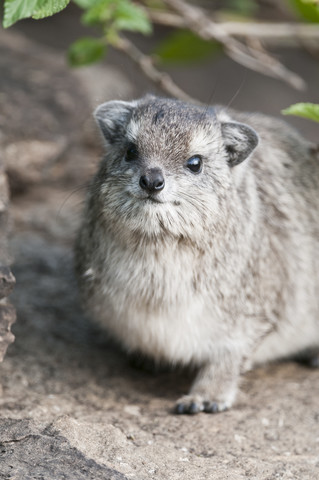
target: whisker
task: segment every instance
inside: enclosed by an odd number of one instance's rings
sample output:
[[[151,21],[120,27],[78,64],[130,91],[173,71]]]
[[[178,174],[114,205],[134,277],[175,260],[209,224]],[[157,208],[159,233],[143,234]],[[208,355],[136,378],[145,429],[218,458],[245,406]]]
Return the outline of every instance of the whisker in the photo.
[[[246,72],[245,70],[244,75],[239,86],[229,102],[228,103],[226,107],[228,109],[237,97],[245,83],[247,78],[247,70]]]
[[[208,111],[211,106],[212,101],[215,96],[217,89],[217,83],[215,83],[211,92],[209,96],[208,100],[203,108],[198,120],[198,121],[196,124],[196,128],[203,122],[206,117]]]
[[[72,190],[64,199],[61,204],[57,212],[56,217],[57,219],[61,213],[62,210],[71,197],[75,194],[82,190],[87,190],[90,182],[85,182]]]

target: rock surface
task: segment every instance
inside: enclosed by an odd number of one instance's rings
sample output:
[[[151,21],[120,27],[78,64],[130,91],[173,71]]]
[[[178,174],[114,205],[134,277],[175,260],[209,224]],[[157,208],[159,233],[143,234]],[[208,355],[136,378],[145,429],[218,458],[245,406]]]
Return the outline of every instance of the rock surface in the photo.
[[[9,349],[0,369],[2,389],[0,400],[0,479],[31,480],[82,479],[193,480],[291,479],[314,480],[319,477],[319,372],[293,363],[269,366],[252,372],[243,379],[242,393],[236,406],[231,410],[218,415],[174,416],[171,410],[175,400],[189,389],[193,374],[187,371],[167,371],[154,374],[134,369],[119,348],[82,312],[73,271],[72,246],[80,215],[84,192],[82,187],[98,158],[98,150],[92,136],[82,138],[79,124],[64,124],[62,115],[60,129],[56,130],[54,138],[72,136],[72,143],[63,157],[52,170],[52,174],[34,182],[32,188],[22,189],[13,199],[11,211],[14,221],[14,234],[10,245],[15,259],[13,271],[18,281],[12,296],[18,315],[14,330],[16,341]],[[64,74],[72,77],[75,98],[81,91],[81,102],[84,107],[83,120],[90,115],[90,91],[65,69]],[[55,100],[46,101],[35,94],[30,101],[41,115],[42,110],[55,111]],[[20,141],[35,140],[32,133],[21,139],[18,127],[16,137]],[[53,65],[57,57],[46,54],[46,61]],[[15,60],[12,49],[5,54]],[[10,142],[14,143],[15,135],[11,131]],[[43,141],[56,141],[50,137]],[[22,103],[18,109],[24,112]]]
[[[42,182],[62,181],[68,173],[80,170],[74,166],[77,155],[77,147],[83,135],[84,127],[91,115],[88,99],[81,84],[67,69],[63,58],[20,35],[0,30],[0,146],[3,164],[8,174],[12,194],[21,193]]]
[[[50,426],[46,428],[42,429],[27,420],[18,420],[6,419],[0,426],[0,435],[2,439],[0,449],[0,478],[22,478],[26,480],[37,478],[62,478],[66,480],[70,480],[76,478],[80,480],[105,480],[106,478],[112,480],[124,480],[127,478],[118,472],[98,464],[94,461],[85,457],[82,452],[72,446],[65,437],[58,435],[56,431]]]
[[[1,146],[0,149],[0,363],[3,359],[8,347],[14,340],[14,336],[11,331],[11,327],[16,318],[14,307],[10,303],[7,298],[11,292],[15,283],[15,279],[10,269],[11,258],[8,249],[9,221],[8,206],[9,208],[9,195],[7,177],[1,161]]]

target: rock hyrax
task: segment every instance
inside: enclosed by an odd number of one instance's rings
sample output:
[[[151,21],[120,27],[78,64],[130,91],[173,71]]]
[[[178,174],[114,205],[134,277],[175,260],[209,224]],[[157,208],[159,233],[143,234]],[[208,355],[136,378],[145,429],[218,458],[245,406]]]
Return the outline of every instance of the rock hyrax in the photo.
[[[229,408],[235,400],[240,374],[258,364],[281,358],[312,355],[319,349],[319,160],[314,147],[283,121],[258,114],[245,114],[218,107],[203,108],[175,100],[147,96],[133,102],[111,101],[98,107],[94,115],[105,139],[106,153],[90,186],[76,249],[76,261],[83,299],[97,320],[130,351],[139,351],[158,360],[198,367],[198,373],[189,394],[176,401],[176,413],[218,412]]]

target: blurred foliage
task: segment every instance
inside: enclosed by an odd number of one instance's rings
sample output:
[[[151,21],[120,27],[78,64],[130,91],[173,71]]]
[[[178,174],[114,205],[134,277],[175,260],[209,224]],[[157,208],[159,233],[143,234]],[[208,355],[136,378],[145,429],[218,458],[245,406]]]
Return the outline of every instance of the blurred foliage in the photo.
[[[68,53],[68,57],[69,61],[72,66],[80,66],[101,60],[105,56],[107,44],[115,45],[120,31],[127,31],[138,32],[144,34],[150,34],[152,30],[152,26],[149,20],[145,9],[130,0],[72,0],[76,5],[84,10],[81,20],[84,25],[101,27],[102,35],[100,38],[88,37],[79,39],[70,46]],[[70,0],[5,0],[4,5],[4,12],[3,27],[7,28],[19,20],[30,17],[38,19],[50,16],[64,9],[70,2]]]
[[[143,0],[139,2],[130,0],[72,0],[75,4],[83,10],[81,20],[84,25],[97,27],[101,33],[100,38],[88,37],[79,39],[70,46],[68,53],[69,62],[73,66],[79,66],[89,64],[100,60],[105,56],[108,44],[116,46],[121,30],[149,34],[152,30],[152,25],[144,6],[153,9],[167,11],[165,3],[160,0]],[[188,30],[177,30],[168,35],[157,48],[156,52],[157,56],[162,63],[181,63],[199,61],[209,56],[216,55],[222,48],[217,42],[204,40]],[[35,19],[45,18],[61,11],[69,4],[71,0],[4,0],[4,8],[3,27],[7,28],[22,19],[31,17]],[[247,21],[253,21],[260,5],[257,0],[229,0],[222,2],[217,2],[218,6],[217,10],[221,13],[226,11],[236,18],[236,16]],[[285,0],[299,18],[311,22],[319,23],[319,0]],[[311,103],[299,103],[282,111],[287,115],[296,115],[319,121],[319,106]],[[213,4],[212,9],[215,13],[216,9]]]
[[[68,59],[71,66],[81,66],[90,64],[100,60],[105,56],[106,52],[106,44],[101,39],[97,39],[90,37],[81,38],[75,42],[71,45],[68,51]]]
[[[103,31],[103,35],[100,39],[100,45],[97,39],[93,42],[89,42],[89,38],[83,39],[83,42],[77,41],[69,48],[68,56],[72,66],[82,65],[95,62],[103,58],[101,45],[104,44],[104,54],[106,50],[105,47],[108,44],[116,46],[119,33],[124,30],[141,33],[146,35],[152,33],[152,26],[149,20],[145,9],[129,0],[73,0],[78,6],[84,10],[81,20],[84,25],[91,26],[97,26]],[[74,52],[78,52],[81,45],[85,48],[86,55],[74,55]],[[77,63],[77,59],[82,60]],[[86,63],[83,58],[86,58]]]
[[[251,17],[255,15],[258,10],[259,6],[258,4],[259,3],[254,0],[229,0],[228,3],[227,7],[227,11],[229,11],[238,15],[245,17]]]
[[[214,54],[221,52],[221,47],[217,42],[204,40],[188,30],[182,30],[171,33],[164,41],[163,40],[155,52],[159,60],[163,63],[187,63],[200,61]]]
[[[319,2],[316,0],[289,0],[289,3],[293,8],[297,14],[298,14],[304,19],[310,22],[317,23],[319,23]]]
[[[118,31],[123,30],[135,31],[145,34],[151,33],[151,24],[146,14],[145,10],[128,0],[91,0],[90,6],[83,7],[83,0],[74,0],[74,2],[86,10],[82,18],[82,22],[87,25],[103,25],[105,29],[111,28]],[[85,3],[89,3],[87,0]]]
[[[106,52],[108,44],[115,46],[118,40],[120,31],[128,31],[148,34],[152,33],[152,24],[142,3],[149,8],[159,10],[167,11],[167,7],[162,0],[147,0],[136,2],[129,0],[72,0],[75,4],[83,10],[81,20],[84,25],[97,27],[102,33],[99,38],[88,37],[77,40],[69,49],[68,57],[72,66],[88,64],[102,59]],[[198,61],[217,54],[221,49],[218,43],[204,40],[188,30],[177,30],[170,34],[156,49],[157,58],[163,63],[182,63]],[[71,0],[5,0],[3,26],[7,28],[19,20],[30,17],[38,19],[52,15],[62,10],[69,4]],[[235,18],[248,21],[253,19],[259,9],[259,2],[255,0],[228,0],[219,3],[218,12],[230,14]],[[297,15],[311,22],[319,22],[319,0],[285,0],[293,8]]]
[[[299,103],[292,105],[286,109],[282,110],[283,115],[293,115],[319,122],[319,104],[307,103]]]

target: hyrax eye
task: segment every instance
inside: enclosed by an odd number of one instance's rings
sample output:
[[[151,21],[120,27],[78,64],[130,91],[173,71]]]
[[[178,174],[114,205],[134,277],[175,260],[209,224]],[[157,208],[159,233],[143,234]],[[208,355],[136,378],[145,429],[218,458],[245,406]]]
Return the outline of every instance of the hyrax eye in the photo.
[[[193,173],[200,173],[202,169],[202,157],[198,155],[194,155],[187,160],[186,167]]]
[[[132,143],[130,143],[126,151],[125,158],[126,161],[130,162],[136,160],[138,157],[138,150],[136,145]]]

